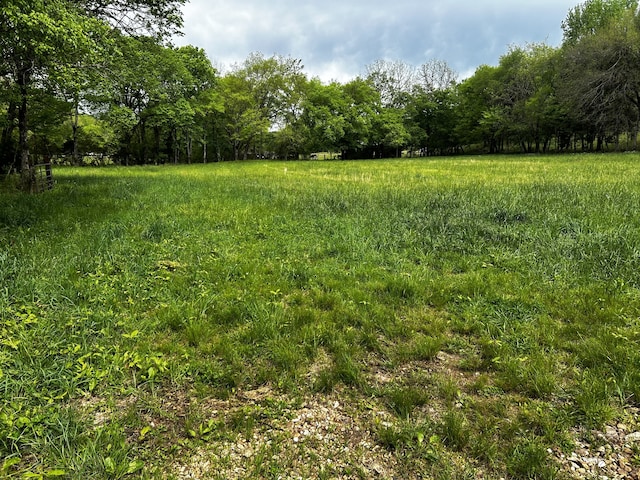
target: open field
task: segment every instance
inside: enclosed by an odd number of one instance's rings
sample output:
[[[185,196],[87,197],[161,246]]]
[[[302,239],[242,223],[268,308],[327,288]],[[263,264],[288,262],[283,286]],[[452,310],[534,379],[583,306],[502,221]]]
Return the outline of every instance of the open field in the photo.
[[[67,478],[510,478],[637,478],[640,462],[640,155],[543,157],[493,157],[345,162],[255,162],[184,166],[55,170],[56,189],[37,196],[0,192],[0,477]]]

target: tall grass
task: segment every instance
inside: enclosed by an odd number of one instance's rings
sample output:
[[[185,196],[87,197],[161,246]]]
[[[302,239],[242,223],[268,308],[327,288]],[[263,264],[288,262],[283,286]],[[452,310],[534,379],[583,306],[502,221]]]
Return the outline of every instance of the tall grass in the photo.
[[[448,450],[476,457],[490,469],[520,478],[554,476],[545,450],[562,442],[570,425],[601,427],[628,406],[640,403],[640,294],[640,172],[634,155],[557,157],[494,157],[356,162],[258,162],[186,166],[56,170],[57,188],[36,197],[4,191],[0,203],[0,455],[9,460],[4,473],[116,478],[143,471],[152,476],[170,461],[171,447],[162,443],[151,447],[132,433],[138,426],[129,416],[115,414],[109,405],[170,391],[195,391],[201,398],[226,397],[267,383],[292,396],[350,388],[395,413],[410,434],[384,434],[380,443],[431,464]],[[430,424],[432,439],[427,448],[416,448],[416,430]],[[392,373],[392,383],[381,387],[373,380],[380,367]],[[534,418],[516,413],[538,404]],[[94,420],[111,410],[109,424]],[[465,375],[483,379],[481,383],[466,381]],[[451,363],[442,365],[441,351]]]

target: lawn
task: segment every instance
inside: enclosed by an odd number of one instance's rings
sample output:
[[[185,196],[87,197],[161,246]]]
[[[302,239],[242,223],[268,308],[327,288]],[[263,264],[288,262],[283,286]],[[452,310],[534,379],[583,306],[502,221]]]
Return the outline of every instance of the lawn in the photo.
[[[37,195],[0,191],[0,478],[485,478],[542,479],[633,474],[640,469],[640,160],[637,154],[603,155],[467,157],[365,161],[244,162],[183,166],[54,169],[56,189]]]

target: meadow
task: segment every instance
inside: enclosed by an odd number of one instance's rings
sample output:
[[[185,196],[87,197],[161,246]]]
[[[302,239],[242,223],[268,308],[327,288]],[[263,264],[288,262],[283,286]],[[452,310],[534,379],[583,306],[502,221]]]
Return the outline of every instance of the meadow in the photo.
[[[243,162],[179,166],[54,169],[56,188],[37,196],[14,192],[6,182],[0,196],[0,477],[13,478],[540,478],[571,478],[562,462],[580,443],[603,448],[602,432],[618,424],[637,432],[640,397],[640,168],[637,154],[475,157],[363,161]],[[626,452],[630,471],[640,468],[640,442]]]

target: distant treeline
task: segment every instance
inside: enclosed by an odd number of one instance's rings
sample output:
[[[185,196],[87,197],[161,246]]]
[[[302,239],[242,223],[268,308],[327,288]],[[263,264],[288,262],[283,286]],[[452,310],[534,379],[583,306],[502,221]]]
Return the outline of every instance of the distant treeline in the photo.
[[[73,163],[102,161],[132,164],[222,161],[252,158],[312,158],[316,152],[331,152],[342,158],[371,158],[469,153],[584,151],[636,149],[640,114],[640,18],[637,0],[590,0],[571,9],[562,25],[565,39],[559,48],[539,44],[511,47],[496,66],[481,65],[471,77],[461,81],[444,60],[431,60],[417,67],[400,61],[380,60],[366,67],[366,74],[346,83],[324,83],[305,74],[301,59],[255,53],[223,75],[214,68],[202,49],[192,46],[176,48],[162,39],[181,25],[180,6],[185,0],[120,0],[105,7],[105,2],[36,2],[35,7],[16,0],[0,12],[0,109],[0,169],[28,170],[35,156],[61,156]]]

